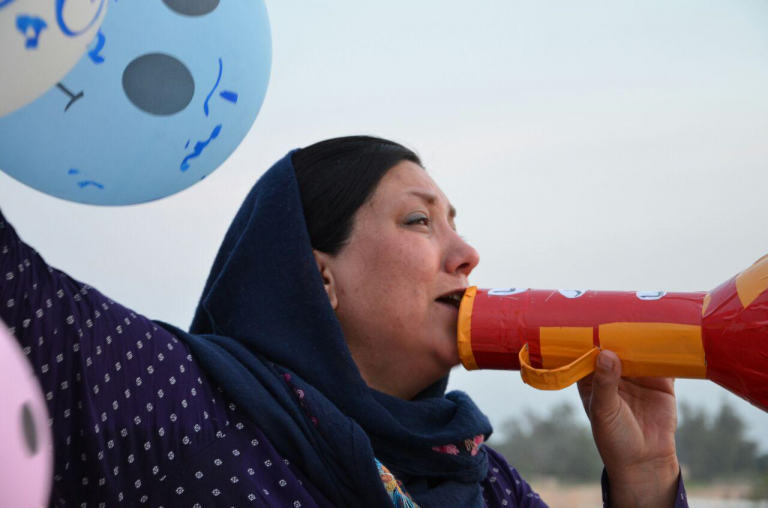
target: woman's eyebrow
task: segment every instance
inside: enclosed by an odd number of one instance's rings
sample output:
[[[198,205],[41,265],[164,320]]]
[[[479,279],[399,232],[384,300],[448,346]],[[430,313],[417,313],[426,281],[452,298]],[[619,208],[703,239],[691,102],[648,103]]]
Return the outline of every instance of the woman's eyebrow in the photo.
[[[430,192],[418,191],[409,191],[409,194],[414,195],[420,198],[429,204],[433,206],[437,203],[438,199],[436,195]],[[456,209],[453,205],[449,204],[448,207],[449,218],[455,218],[457,213]]]

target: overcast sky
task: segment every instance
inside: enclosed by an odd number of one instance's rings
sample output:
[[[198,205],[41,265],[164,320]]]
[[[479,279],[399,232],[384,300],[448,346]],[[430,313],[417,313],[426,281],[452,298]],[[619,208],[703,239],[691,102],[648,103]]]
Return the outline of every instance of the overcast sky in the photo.
[[[384,4],[354,0],[319,2],[267,1],[273,32],[273,74],[262,112],[242,145],[221,168],[195,187],[159,202],[124,208],[99,208],[69,203],[40,194],[0,173],[0,207],[26,240],[51,263],[146,316],[188,326],[217,248],[242,199],[256,179],[288,150],[334,136],[363,133],[389,137],[415,148],[458,210],[458,229],[482,254],[472,282],[480,286],[688,291],[712,289],[768,252],[768,3],[763,0],[594,1],[389,1]],[[469,392],[496,425],[528,408],[544,411],[561,401],[579,402],[575,389],[542,393],[522,384],[518,372],[466,372],[456,368],[450,386]],[[768,416],[708,381],[677,381],[679,399],[717,410],[722,400],[731,402],[752,425],[752,433],[768,450]]]

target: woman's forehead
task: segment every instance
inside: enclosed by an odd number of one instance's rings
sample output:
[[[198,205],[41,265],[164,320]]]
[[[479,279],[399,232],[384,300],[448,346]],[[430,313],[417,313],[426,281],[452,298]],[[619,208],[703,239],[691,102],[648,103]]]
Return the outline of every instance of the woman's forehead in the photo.
[[[429,204],[447,208],[452,216],[455,215],[455,210],[443,192],[426,171],[420,166],[409,161],[404,161],[394,167],[385,175],[376,191],[374,199],[390,202],[401,201],[411,199],[419,199]]]

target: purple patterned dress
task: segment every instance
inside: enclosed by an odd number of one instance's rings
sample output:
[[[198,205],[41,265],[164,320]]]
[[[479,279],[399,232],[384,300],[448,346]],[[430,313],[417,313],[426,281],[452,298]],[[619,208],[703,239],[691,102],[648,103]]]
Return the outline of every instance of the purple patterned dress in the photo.
[[[22,242],[0,211],[0,319],[8,326],[31,362],[45,394],[54,438],[54,483],[50,506],[71,507],[245,507],[252,506],[299,507],[331,506],[316,487],[307,481],[301,471],[282,457],[261,431],[245,417],[220,389],[211,385],[185,344],[147,318],[137,314],[47,264],[37,252]],[[543,507],[547,506],[501,455],[487,447],[490,468],[482,486],[487,507]],[[407,506],[407,497],[396,497],[397,487],[391,485],[394,506]],[[677,506],[687,506],[681,480]],[[381,474],[388,492],[393,479]]]

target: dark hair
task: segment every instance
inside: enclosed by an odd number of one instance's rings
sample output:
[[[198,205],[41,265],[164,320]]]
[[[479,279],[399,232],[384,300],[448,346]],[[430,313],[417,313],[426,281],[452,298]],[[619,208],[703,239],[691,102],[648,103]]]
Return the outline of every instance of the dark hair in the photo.
[[[370,198],[378,184],[388,171],[402,161],[409,161],[422,166],[420,159],[413,151],[393,141],[369,136],[352,136],[324,140],[296,152],[291,156],[298,183],[305,219],[309,233],[312,248],[333,255],[337,254],[349,240],[356,211]]]

